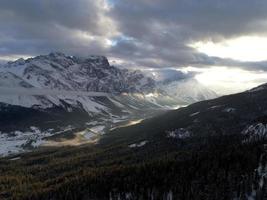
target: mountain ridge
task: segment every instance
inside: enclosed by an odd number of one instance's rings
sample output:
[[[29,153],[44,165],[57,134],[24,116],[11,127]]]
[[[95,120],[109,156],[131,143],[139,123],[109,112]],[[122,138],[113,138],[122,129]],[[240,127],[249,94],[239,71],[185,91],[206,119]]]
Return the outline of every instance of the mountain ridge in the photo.
[[[19,142],[22,144],[20,150],[24,150],[24,146],[30,147],[34,143],[40,143],[47,137],[59,133],[72,127],[73,133],[81,129],[88,129],[88,136],[92,133],[94,129],[101,130],[96,134],[101,135],[113,126],[121,126],[121,124],[150,117],[166,111],[172,109],[177,106],[183,106],[202,99],[195,95],[191,99],[185,97],[193,95],[193,90],[184,89],[184,91],[191,91],[182,97],[184,98],[175,97],[175,93],[165,91],[159,87],[158,82],[140,71],[121,69],[110,65],[108,59],[103,56],[90,56],[85,58],[73,56],[69,56],[62,53],[57,52],[26,59],[19,59],[13,62],[10,62],[0,67],[0,113],[1,117],[0,126],[1,135],[5,135],[0,139],[3,143],[8,141]],[[202,93],[209,91],[199,89],[196,94],[203,94],[204,98],[213,98]],[[31,127],[36,127],[39,131],[34,133]],[[5,155],[6,150],[2,149]],[[38,134],[38,132],[46,134]]]

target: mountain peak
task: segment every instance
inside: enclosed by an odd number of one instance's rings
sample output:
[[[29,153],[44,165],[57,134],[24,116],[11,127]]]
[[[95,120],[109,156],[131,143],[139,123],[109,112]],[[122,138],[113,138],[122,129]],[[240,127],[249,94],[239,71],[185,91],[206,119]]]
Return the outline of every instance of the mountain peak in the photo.
[[[66,57],[66,55],[64,53],[60,52],[52,52],[48,55],[51,57]]]
[[[25,60],[22,58],[20,58],[14,61],[11,61],[6,64],[11,65],[9,64],[13,65],[24,65],[25,64]]]
[[[108,60],[105,56],[98,55],[82,56],[70,56],[65,54],[61,52],[52,52],[48,55],[44,57],[48,57],[48,59],[56,60],[69,59],[70,59],[75,62],[79,64],[84,63],[97,63],[99,65],[101,64],[103,66],[110,66]],[[40,56],[36,57],[37,58]],[[42,55],[41,57],[43,57]]]

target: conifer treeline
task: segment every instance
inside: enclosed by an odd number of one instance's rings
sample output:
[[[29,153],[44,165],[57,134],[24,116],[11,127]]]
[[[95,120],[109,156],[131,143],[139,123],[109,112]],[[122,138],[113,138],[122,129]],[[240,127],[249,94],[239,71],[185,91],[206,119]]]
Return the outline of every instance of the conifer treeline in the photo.
[[[222,199],[231,199],[235,197],[242,199],[251,192],[253,183],[258,181],[254,171],[258,167],[260,159],[264,152],[262,143],[252,144],[222,144],[222,140],[217,145],[215,141],[209,145],[193,150],[174,151],[160,155],[159,153],[156,158],[147,159],[140,158],[136,150],[131,156],[126,156],[128,152],[121,153],[109,151],[104,151],[88,153],[86,148],[81,148],[74,153],[70,150],[66,148],[59,153],[38,153],[30,155],[19,161],[8,161],[3,158],[0,162],[0,199],[41,199],[45,200],[58,199],[68,199],[72,200],[85,199],[116,199],[167,199],[172,197],[174,199],[203,199],[207,200]],[[68,156],[64,155],[67,151]]]

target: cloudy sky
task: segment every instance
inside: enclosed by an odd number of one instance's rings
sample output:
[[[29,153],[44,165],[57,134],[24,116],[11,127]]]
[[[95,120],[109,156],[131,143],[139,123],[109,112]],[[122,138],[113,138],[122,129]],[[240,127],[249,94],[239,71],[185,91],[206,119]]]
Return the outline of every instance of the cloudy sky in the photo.
[[[72,55],[106,55],[113,64],[129,68],[140,68],[146,70],[178,70],[190,76],[194,73],[196,77],[201,83],[210,87],[219,93],[230,93],[250,88],[267,81],[267,0],[261,0],[138,0],[44,0],[40,1],[34,0],[0,0],[0,60],[11,60],[21,57],[29,57],[41,54],[46,54],[52,51],[59,51]]]

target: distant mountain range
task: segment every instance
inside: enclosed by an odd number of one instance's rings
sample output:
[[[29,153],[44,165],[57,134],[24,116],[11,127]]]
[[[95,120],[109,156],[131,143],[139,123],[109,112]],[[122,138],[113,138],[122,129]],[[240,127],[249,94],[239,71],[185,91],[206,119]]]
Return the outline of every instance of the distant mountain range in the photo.
[[[171,99],[180,100],[170,104],[167,102],[160,104],[160,106],[179,105],[180,101],[187,104],[197,101],[217,97],[214,92],[206,88],[193,79],[186,80],[177,78],[163,83],[143,74],[141,71],[122,69],[111,66],[106,58],[102,56],[92,56],[85,58],[71,56],[67,56],[62,53],[51,53],[51,54],[28,59],[20,59],[14,62],[10,62],[0,67],[0,89],[4,95],[0,95],[0,102],[25,107],[32,107],[49,108],[55,106],[63,106],[62,101],[75,106],[79,102],[87,112],[94,112],[94,109],[88,107],[88,103],[84,103],[84,99],[80,99],[76,96],[85,96],[84,92],[104,92],[111,95],[130,94],[146,95],[150,97],[160,96],[159,100],[167,96]],[[65,91],[78,92],[83,92],[81,95],[68,95]],[[26,88],[30,91],[24,95],[19,91]],[[5,88],[13,89],[8,93],[3,93]],[[36,89],[40,89],[41,94],[36,93]],[[58,93],[51,95],[51,90]],[[33,88],[35,92],[29,93]],[[47,90],[47,95],[43,92]],[[152,103],[155,103],[156,97]]]
[[[198,101],[217,97],[215,93],[201,85],[194,78],[186,79],[173,78],[171,81],[165,82],[159,81],[148,76],[140,71],[124,69],[121,69],[110,65],[106,57],[100,56],[79,57],[66,55],[58,52],[27,59],[19,59],[13,62],[8,62],[0,67],[0,131],[10,136],[13,140],[17,140],[12,135],[16,136],[23,139],[22,145],[28,146],[37,140],[46,136],[55,134],[70,127],[77,128],[92,127],[98,125],[107,127],[111,126],[115,126],[116,123],[132,119],[146,118],[160,112],[189,104]],[[35,127],[42,132],[50,132],[42,137],[33,131],[31,127]],[[11,139],[5,135],[4,140]],[[25,134],[31,136],[26,138]]]

